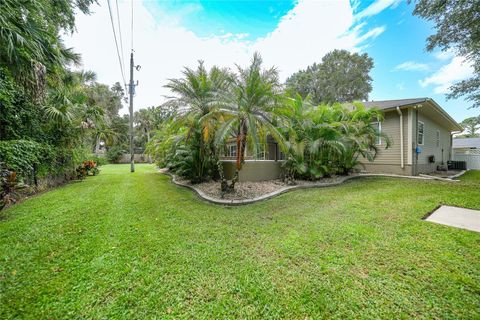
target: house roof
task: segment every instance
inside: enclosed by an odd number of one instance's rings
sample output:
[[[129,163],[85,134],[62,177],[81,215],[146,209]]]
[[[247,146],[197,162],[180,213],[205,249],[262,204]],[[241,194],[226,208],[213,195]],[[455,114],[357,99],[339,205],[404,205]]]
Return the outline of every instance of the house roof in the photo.
[[[412,105],[424,102],[428,100],[428,98],[412,98],[408,99],[389,100],[377,101],[371,101],[361,102],[367,107],[374,107],[380,110],[395,109],[396,107],[400,107],[410,105]]]
[[[480,138],[454,138],[453,140],[452,147],[455,148],[480,148]]]
[[[368,108],[376,108],[383,111],[393,110],[399,107],[403,107],[414,106],[418,104],[423,104],[421,105],[435,111],[443,117],[449,124],[449,129],[453,131],[460,131],[464,129],[442,108],[432,99],[427,97],[421,98],[413,98],[405,99],[389,100],[375,101],[371,101],[361,102]]]

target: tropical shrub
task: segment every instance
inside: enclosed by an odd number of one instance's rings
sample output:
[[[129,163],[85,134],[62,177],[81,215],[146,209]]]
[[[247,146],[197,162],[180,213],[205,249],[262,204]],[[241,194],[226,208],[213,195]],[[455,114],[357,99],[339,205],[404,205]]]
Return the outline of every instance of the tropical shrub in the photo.
[[[172,127],[172,131],[177,131],[175,142],[158,136],[153,139],[158,141],[158,137],[170,146],[174,144],[178,150],[171,150],[161,158],[166,159],[165,165],[178,174],[195,183],[215,178],[219,174],[218,167],[218,154],[214,143],[216,131],[220,123],[217,111],[219,102],[219,96],[227,92],[231,82],[230,73],[226,70],[214,66],[209,71],[205,67],[201,60],[197,69],[185,68],[183,72],[184,77],[179,79],[170,79],[166,86],[175,94],[164,106],[176,108],[176,112],[171,114],[175,123]],[[150,146],[150,152],[156,149]],[[165,150],[165,145],[158,148]]]
[[[26,179],[32,180],[36,174],[35,171],[38,171],[39,167],[44,164],[44,160],[52,158],[52,151],[49,147],[30,140],[10,140],[6,141],[0,141],[0,160],[8,170],[15,172],[21,180]]]
[[[109,163],[116,163],[121,159],[122,155],[126,152],[122,147],[123,146],[113,146],[107,150],[106,157]]]
[[[99,170],[97,166],[97,163],[92,160],[85,160],[81,165],[76,168],[77,178],[77,179],[82,180],[87,176],[90,175],[94,176],[99,174]]]
[[[17,192],[22,189],[26,186],[17,180],[17,176],[16,172],[9,170],[5,167],[3,163],[0,163],[0,210],[9,205],[13,204],[17,201],[20,196]]]
[[[295,178],[313,180],[334,174],[347,174],[360,164],[360,156],[372,162],[378,151],[378,147],[376,143],[378,138],[384,139],[386,148],[390,147],[390,141],[387,136],[376,131],[373,123],[382,120],[383,116],[378,110],[364,108],[360,103],[346,106],[341,104],[313,106],[308,99],[304,100],[298,95],[294,98],[287,98],[282,108],[276,110],[276,114],[284,120],[282,132],[287,141],[288,152],[284,163],[286,178],[289,182]]]
[[[108,164],[108,161],[106,157],[104,156],[98,156],[94,154],[89,154],[87,158],[93,161],[98,165],[96,166],[100,166]]]

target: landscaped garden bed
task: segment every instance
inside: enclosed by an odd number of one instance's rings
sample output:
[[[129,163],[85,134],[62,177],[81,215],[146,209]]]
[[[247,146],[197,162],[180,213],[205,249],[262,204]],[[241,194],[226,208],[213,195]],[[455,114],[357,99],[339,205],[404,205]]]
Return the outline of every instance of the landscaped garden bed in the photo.
[[[339,183],[345,180],[346,176],[332,176],[334,177],[323,178],[316,181],[297,180],[293,183],[286,183],[281,180],[255,181],[241,181],[236,183],[234,189],[229,192],[222,194],[219,181],[212,181],[193,184],[188,180],[175,177],[175,183],[193,188],[212,198],[220,200],[248,200],[260,198],[267,195],[273,194],[277,192],[282,192],[285,188],[289,189],[293,187],[305,187],[326,186]]]

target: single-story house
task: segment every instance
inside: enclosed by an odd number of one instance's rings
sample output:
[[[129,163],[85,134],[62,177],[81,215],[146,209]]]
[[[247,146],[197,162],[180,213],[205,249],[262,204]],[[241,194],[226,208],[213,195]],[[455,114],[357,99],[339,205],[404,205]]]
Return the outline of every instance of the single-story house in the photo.
[[[406,175],[415,175],[434,172],[440,165],[444,165],[453,158],[452,143],[452,133],[460,132],[464,129],[444,110],[432,98],[414,98],[408,99],[364,102],[365,107],[374,107],[382,111],[385,119],[379,124],[379,130],[389,136],[392,142],[391,148],[385,149],[380,147],[376,158],[373,162],[363,161],[362,163],[366,171],[377,173],[390,173]],[[380,145],[385,142],[380,139]]]
[[[385,141],[378,139],[379,151],[374,161],[363,160],[359,169],[373,173],[387,173],[405,175],[417,175],[421,173],[430,173],[436,171],[439,166],[446,165],[447,161],[452,160],[453,155],[452,146],[452,134],[463,130],[459,124],[431,98],[413,98],[409,99],[362,102],[367,108],[376,108],[383,112],[385,118],[380,122],[376,123],[379,131],[385,133],[390,139],[391,145],[388,149],[384,149]],[[281,176],[281,161],[284,157],[274,140],[270,138],[267,141],[267,149],[256,159],[247,153],[246,162],[240,173],[240,181],[254,181],[276,179]],[[235,169],[236,143],[233,141],[227,145],[227,151],[224,158],[224,168],[227,179],[232,177]]]
[[[480,154],[480,138],[454,138],[453,141],[453,152],[459,154]]]

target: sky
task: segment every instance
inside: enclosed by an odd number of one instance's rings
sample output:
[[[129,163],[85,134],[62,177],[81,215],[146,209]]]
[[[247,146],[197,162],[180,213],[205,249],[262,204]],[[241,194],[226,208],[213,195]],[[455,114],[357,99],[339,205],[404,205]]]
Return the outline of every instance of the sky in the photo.
[[[433,24],[412,15],[413,5],[401,0],[373,0],[369,1],[347,0],[265,0],[261,1],[149,0],[110,0],[115,28],[125,71],[124,76],[127,82],[130,53],[133,44],[135,65],[141,65],[141,69],[135,72],[135,80],[139,81],[134,99],[134,110],[162,104],[170,93],[164,86],[170,78],[180,78],[184,66],[195,68],[200,59],[209,67],[213,65],[235,68],[235,64],[246,66],[256,51],[262,55],[265,67],[277,66],[282,82],[295,72],[321,60],[325,54],[335,49],[345,49],[352,52],[367,53],[374,59],[374,67],[371,73],[373,80],[373,89],[368,100],[382,100],[421,97],[432,97],[457,121],[480,114],[480,109],[469,109],[470,103],[464,99],[446,100],[448,89],[454,82],[467,78],[472,74],[473,68],[460,57],[451,52],[426,52],[426,38],[434,32]],[[99,0],[99,5],[92,6],[92,15],[77,15],[77,31],[72,35],[64,35],[66,44],[82,54],[82,68],[95,71],[99,82],[111,85],[123,79],[119,61],[117,56],[107,0]],[[133,42],[131,31],[133,5]],[[124,107],[121,112],[125,114],[129,110]]]

